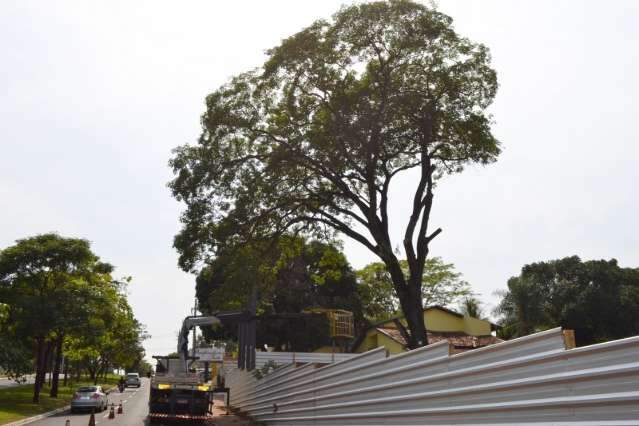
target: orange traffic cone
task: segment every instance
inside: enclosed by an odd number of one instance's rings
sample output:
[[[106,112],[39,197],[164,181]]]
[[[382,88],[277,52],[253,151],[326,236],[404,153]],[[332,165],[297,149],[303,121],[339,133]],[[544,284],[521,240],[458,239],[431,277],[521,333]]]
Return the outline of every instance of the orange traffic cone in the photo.
[[[109,414],[108,418],[110,419],[114,419],[115,417],[115,409],[114,403],[112,403]]]
[[[123,412],[123,407],[122,402],[120,402],[117,410],[117,414],[122,414]]]
[[[88,426],[95,426],[95,418],[94,411],[92,408],[91,415],[89,421],[89,422]]]

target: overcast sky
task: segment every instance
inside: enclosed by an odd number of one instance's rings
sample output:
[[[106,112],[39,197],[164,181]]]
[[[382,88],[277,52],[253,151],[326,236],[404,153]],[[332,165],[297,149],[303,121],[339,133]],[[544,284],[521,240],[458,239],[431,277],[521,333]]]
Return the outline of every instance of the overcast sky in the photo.
[[[15,239],[49,231],[90,240],[96,253],[116,266],[118,275],[131,275],[130,303],[153,337],[146,344],[148,355],[175,350],[175,333],[194,300],[194,278],[178,269],[171,239],[179,228],[180,206],[165,187],[172,175],[167,165],[172,147],[197,140],[204,97],[233,75],[261,64],[264,50],[319,18],[328,17],[340,7],[341,1],[55,1],[2,0],[0,8],[0,249],[13,243]],[[489,308],[498,300],[493,294],[526,263],[578,254],[583,258],[617,258],[622,266],[639,267],[638,185],[639,1],[464,1],[440,0],[439,9],[453,17],[457,32],[490,47],[501,87],[491,111],[496,121],[494,130],[505,150],[497,163],[485,168],[475,168],[441,182],[437,189],[432,224],[445,230],[431,245],[431,253],[455,264]],[[409,175],[392,188],[393,230],[398,236],[405,222]],[[346,240],[345,253],[356,268],[376,259],[366,250]]]

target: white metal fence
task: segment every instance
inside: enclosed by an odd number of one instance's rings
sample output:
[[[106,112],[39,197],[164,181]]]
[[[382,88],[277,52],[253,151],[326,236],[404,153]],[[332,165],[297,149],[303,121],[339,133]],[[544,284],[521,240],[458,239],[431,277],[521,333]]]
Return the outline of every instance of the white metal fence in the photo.
[[[316,363],[325,364],[337,362],[357,356],[357,354],[343,353],[318,353],[296,352],[256,352],[256,368],[260,368],[270,360],[279,366],[294,363]]]
[[[512,425],[639,425],[639,336],[575,349],[566,350],[561,329],[555,329],[452,356],[446,341],[398,355],[387,357],[384,349],[378,349],[328,365],[304,364],[288,364],[258,381],[250,374],[227,365],[227,383],[231,388],[231,405],[268,425]]]

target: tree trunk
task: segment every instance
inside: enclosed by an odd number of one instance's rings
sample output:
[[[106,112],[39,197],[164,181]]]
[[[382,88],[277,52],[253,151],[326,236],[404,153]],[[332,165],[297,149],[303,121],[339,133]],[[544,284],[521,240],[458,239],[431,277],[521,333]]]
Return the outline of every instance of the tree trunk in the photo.
[[[47,371],[48,375],[48,383],[50,389],[52,385],[52,378],[55,360],[55,351],[56,347],[53,345],[55,345],[52,341],[51,346],[50,353],[48,357]]]
[[[389,272],[405,318],[408,330],[400,330],[403,334],[408,334],[407,346],[410,349],[428,345],[428,340],[423,311],[423,306],[421,290],[421,273],[418,279],[414,279],[407,282],[398,260],[392,253],[391,249],[387,249],[384,256],[380,256],[386,265]]]
[[[97,385],[99,378],[103,376],[106,369],[105,362],[103,361],[101,361],[97,370],[97,372],[95,375],[94,381],[94,385]]]
[[[52,342],[45,342],[45,355],[43,361],[43,365],[41,371],[41,380],[40,378],[41,387],[46,383],[47,377],[47,372],[50,371],[50,362],[53,350],[53,346]]]
[[[69,366],[69,362],[67,358],[65,357],[63,363],[64,361],[64,371],[63,376],[64,374],[64,379],[63,384],[65,387],[68,386],[68,382]]]
[[[49,382],[48,384],[50,387],[51,383],[51,374],[53,367],[53,359],[55,346],[53,341],[49,342],[48,342],[47,346],[46,361],[46,367],[45,376],[43,382],[47,380],[47,378]],[[48,373],[48,378],[47,376]]]
[[[409,282],[409,287],[404,294],[404,297],[400,297],[400,302],[407,324],[409,332],[409,340],[407,343],[409,350],[428,345],[428,340],[426,327],[424,319],[424,311],[420,288],[417,288]]]
[[[62,360],[62,349],[63,337],[60,335],[56,341],[55,355],[54,366],[52,374],[52,381],[50,393],[50,397],[57,398],[58,394],[59,381],[59,377]]]
[[[36,355],[35,354],[36,361],[35,365],[36,369],[35,374],[35,379],[33,395],[32,402],[37,404],[39,401],[40,390],[42,385],[41,380],[41,370],[43,369],[44,347],[44,338],[37,338]]]

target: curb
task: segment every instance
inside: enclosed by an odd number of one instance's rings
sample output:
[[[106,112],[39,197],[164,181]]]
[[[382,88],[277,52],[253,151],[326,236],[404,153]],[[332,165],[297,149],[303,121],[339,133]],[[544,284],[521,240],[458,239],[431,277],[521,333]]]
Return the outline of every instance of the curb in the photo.
[[[67,406],[59,408],[55,410],[35,416],[27,418],[14,422],[3,425],[4,426],[18,426],[27,424],[58,414],[66,411],[71,408],[69,404]]]
[[[70,409],[70,404],[65,406],[57,409],[38,415],[30,417],[14,422],[1,425],[2,426],[19,426],[24,425],[53,416],[57,414],[62,413]],[[114,391],[114,387],[104,392],[108,395]]]

